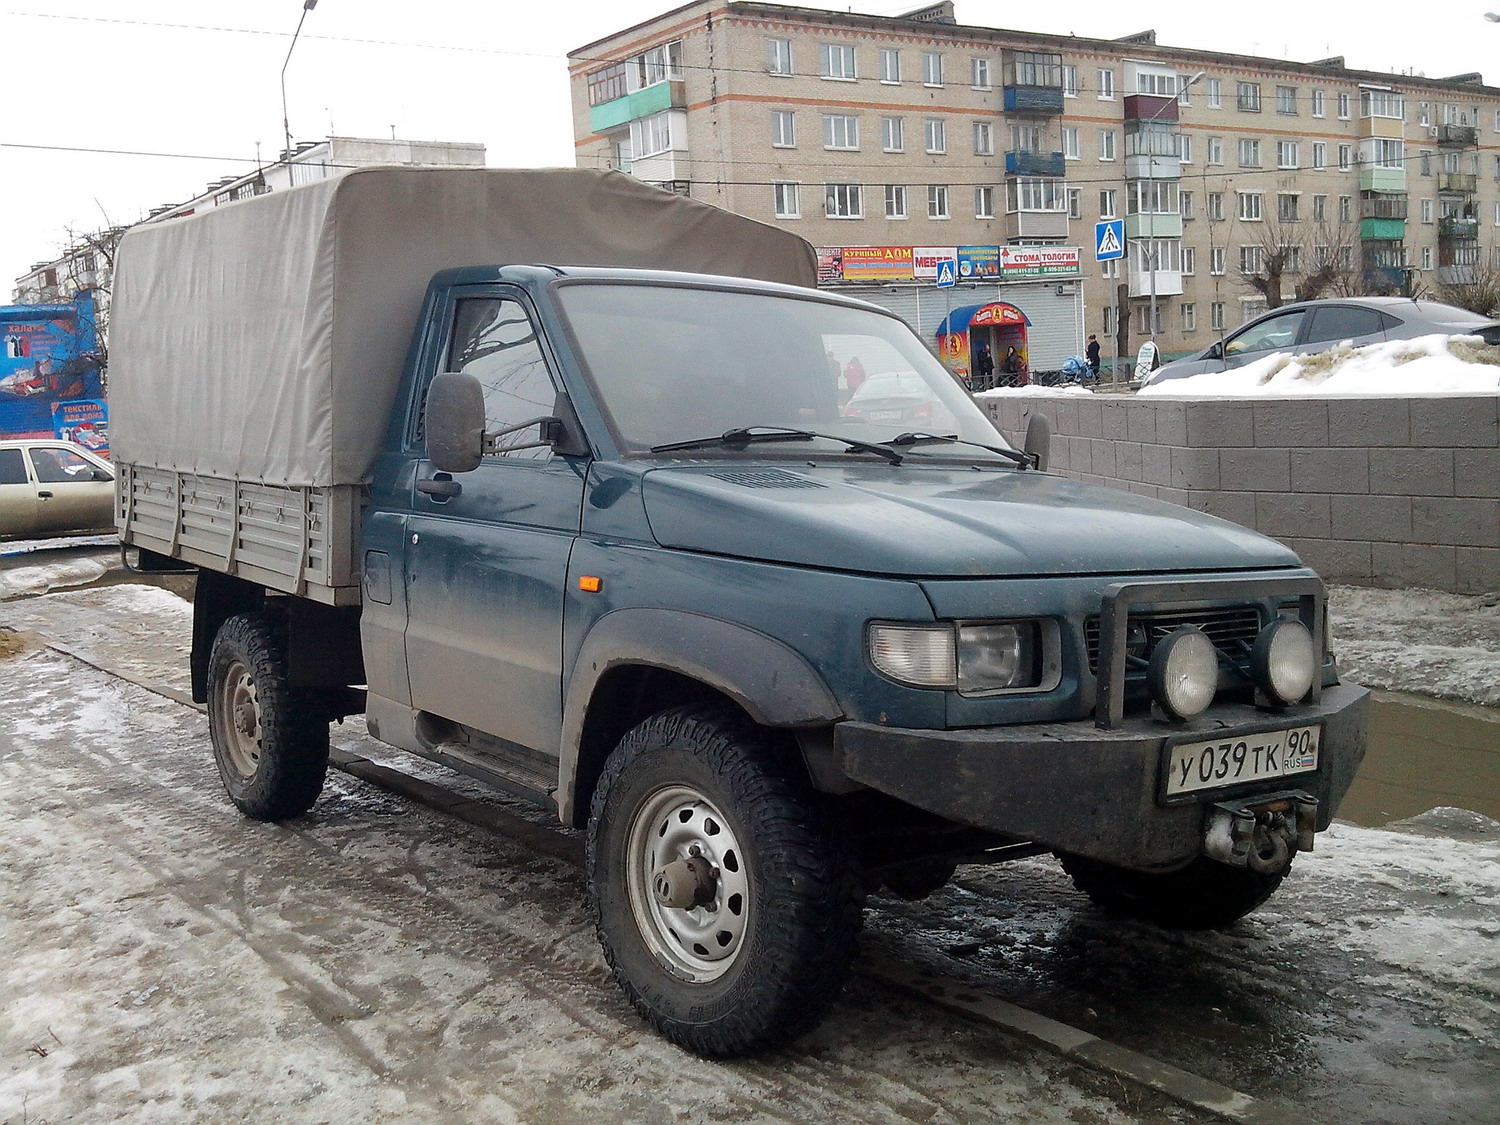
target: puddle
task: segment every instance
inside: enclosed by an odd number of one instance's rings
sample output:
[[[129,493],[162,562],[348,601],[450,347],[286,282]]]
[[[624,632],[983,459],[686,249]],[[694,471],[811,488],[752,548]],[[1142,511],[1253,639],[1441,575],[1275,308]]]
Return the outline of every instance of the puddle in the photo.
[[[1500,821],[1500,711],[1399,693],[1377,692],[1372,694],[1369,748],[1353,785],[1337,812],[1339,817],[1371,828],[1414,816],[1436,807],[1452,807],[1470,810]]]

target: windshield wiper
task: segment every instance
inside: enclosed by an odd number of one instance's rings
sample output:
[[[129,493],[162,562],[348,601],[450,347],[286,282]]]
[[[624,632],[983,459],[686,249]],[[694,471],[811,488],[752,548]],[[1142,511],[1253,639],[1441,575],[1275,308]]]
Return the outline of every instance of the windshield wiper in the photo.
[[[742,448],[754,443],[760,443],[822,439],[840,442],[850,450],[873,453],[886,459],[892,464],[900,464],[904,457],[886,444],[877,444],[837,435],[807,430],[762,426],[729,429],[721,434],[658,445],[651,448],[650,452],[657,453],[713,447]]]
[[[965,445],[986,450],[1005,457],[1024,469],[1036,467],[1036,460],[1034,456],[1021,451],[961,439],[954,435],[938,435],[916,432],[905,432],[888,441],[886,445],[908,447],[921,444],[946,443]]]

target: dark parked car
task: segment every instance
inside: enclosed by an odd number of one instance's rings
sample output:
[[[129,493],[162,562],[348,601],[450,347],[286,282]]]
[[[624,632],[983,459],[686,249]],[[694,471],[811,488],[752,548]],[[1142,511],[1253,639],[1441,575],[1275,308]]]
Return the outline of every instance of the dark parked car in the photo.
[[[113,524],[114,474],[108,462],[77,444],[59,440],[0,440],[0,538],[59,535],[109,529]]]
[[[1345,342],[1358,346],[1431,335],[1477,335],[1491,344],[1500,344],[1500,321],[1438,302],[1394,297],[1364,297],[1312,301],[1278,307],[1246,324],[1200,352],[1165,364],[1145,378],[1143,385],[1240,367],[1275,353],[1309,354],[1323,351]]]

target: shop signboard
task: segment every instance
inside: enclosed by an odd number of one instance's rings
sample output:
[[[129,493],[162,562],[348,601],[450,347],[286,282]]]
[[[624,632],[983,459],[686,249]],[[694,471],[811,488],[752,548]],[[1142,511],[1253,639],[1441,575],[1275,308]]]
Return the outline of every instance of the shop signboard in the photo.
[[[996,278],[1000,277],[1000,248],[996,246],[962,246],[957,248],[958,271],[961,278],[965,280]]]
[[[913,247],[912,252],[913,275],[916,280],[932,281],[938,277],[939,267],[942,262],[955,260],[957,256],[956,247]]]
[[[868,281],[891,282],[914,280],[912,247],[882,246],[867,247],[842,247],[842,280],[847,281]]]
[[[1007,281],[1027,278],[1074,277],[1079,275],[1081,254],[1079,247],[1036,246],[999,247],[1000,270],[1002,278]]]
[[[842,268],[843,247],[822,247],[817,249],[817,279],[819,284],[832,283],[837,282],[843,279]]]

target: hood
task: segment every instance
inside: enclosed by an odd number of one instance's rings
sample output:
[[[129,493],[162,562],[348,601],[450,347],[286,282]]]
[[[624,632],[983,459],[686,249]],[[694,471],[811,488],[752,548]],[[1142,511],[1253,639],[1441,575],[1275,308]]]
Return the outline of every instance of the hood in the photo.
[[[1244,527],[1176,505],[1037,472],[912,465],[910,460],[901,465],[703,464],[650,470],[642,488],[652,535],[665,547],[809,567],[903,576],[1008,576],[1099,573],[1116,574],[1299,566],[1291,549]]]

